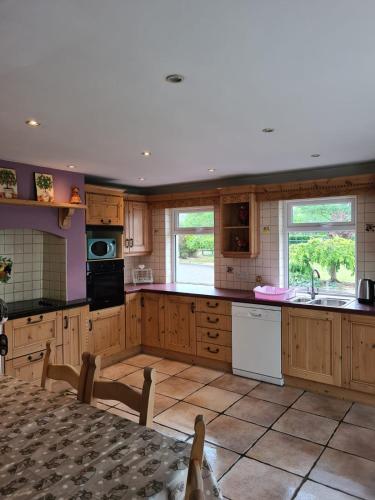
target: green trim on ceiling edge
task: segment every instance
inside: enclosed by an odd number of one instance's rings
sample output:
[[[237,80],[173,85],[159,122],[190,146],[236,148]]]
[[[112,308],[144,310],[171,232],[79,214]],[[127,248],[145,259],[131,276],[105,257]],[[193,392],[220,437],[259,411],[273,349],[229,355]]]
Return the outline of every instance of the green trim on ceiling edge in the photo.
[[[345,164],[332,166],[318,167],[310,169],[303,169],[273,173],[224,177],[219,178],[212,180],[145,187],[130,186],[114,182],[103,177],[89,176],[85,176],[85,182],[93,184],[97,184],[126,189],[128,193],[149,195],[154,194],[163,194],[181,192],[187,192],[248,184],[268,184],[298,181],[316,180],[325,178],[329,178],[375,173],[375,160],[367,162]]]

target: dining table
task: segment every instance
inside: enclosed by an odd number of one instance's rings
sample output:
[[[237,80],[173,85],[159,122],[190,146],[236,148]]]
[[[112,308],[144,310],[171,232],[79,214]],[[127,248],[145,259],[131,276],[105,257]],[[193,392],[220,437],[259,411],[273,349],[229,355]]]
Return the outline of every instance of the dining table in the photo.
[[[91,405],[79,402],[66,392],[49,392],[36,385],[3,375],[0,379],[0,498],[48,500],[87,500],[91,499],[110,500],[149,498],[175,500],[184,498],[191,447],[189,443],[166,436],[157,431]],[[211,468],[205,458],[202,470],[205,498],[222,498]]]

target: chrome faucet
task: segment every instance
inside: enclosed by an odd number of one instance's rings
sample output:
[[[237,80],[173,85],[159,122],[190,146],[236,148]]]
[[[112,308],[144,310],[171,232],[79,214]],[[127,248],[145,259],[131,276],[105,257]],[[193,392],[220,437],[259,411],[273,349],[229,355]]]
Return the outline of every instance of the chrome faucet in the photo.
[[[311,289],[310,293],[312,301],[315,298],[318,293],[318,292],[315,288],[314,278],[314,274],[316,274],[317,278],[320,279],[320,274],[318,270],[317,269],[313,269],[311,275]]]

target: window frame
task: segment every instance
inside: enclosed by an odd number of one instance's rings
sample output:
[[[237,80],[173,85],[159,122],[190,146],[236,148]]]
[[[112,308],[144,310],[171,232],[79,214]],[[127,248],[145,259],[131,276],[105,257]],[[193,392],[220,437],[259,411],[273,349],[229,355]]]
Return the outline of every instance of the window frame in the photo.
[[[291,200],[284,200],[283,205],[282,244],[283,266],[283,281],[285,287],[289,287],[289,233],[329,231],[333,229],[337,231],[354,231],[355,235],[355,255],[356,263],[354,275],[355,284],[353,293],[338,290],[336,291],[324,290],[323,295],[332,296],[344,296],[353,297],[357,288],[357,257],[358,251],[357,247],[358,243],[357,226],[357,196],[339,196]],[[292,206],[325,203],[335,203],[341,200],[351,202],[351,210],[352,218],[350,222],[314,223],[293,223],[291,220]],[[301,287],[295,287],[298,292],[307,293],[306,289]]]
[[[172,263],[171,267],[173,283],[177,283],[176,278],[177,274],[176,269],[176,260],[177,254],[176,249],[177,235],[194,234],[200,235],[205,234],[213,234],[215,239],[215,221],[213,227],[202,227],[180,228],[178,224],[178,217],[180,213],[193,212],[203,212],[212,211],[215,219],[215,207],[210,205],[211,206],[205,206],[182,208],[176,208],[172,209],[171,218],[171,255]],[[177,282],[181,284],[190,284],[198,286],[201,285],[214,286],[214,283],[211,285],[204,284]],[[214,281],[215,279],[215,263],[214,265]],[[215,257],[215,249],[214,251],[214,259]]]

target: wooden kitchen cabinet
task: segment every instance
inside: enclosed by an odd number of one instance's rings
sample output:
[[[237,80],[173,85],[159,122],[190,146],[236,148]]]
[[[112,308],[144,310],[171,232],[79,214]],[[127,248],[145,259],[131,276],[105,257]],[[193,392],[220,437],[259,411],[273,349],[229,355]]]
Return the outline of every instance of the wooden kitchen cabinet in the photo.
[[[132,293],[130,294],[126,294],[125,305],[126,329],[126,348],[127,350],[141,345],[142,315],[141,298],[141,294],[137,293]]]
[[[8,375],[24,381],[31,382],[40,383],[46,350],[46,349],[35,352],[6,361],[5,370],[6,375]],[[60,364],[63,363],[62,346],[56,346],[53,340],[50,345],[52,350],[50,359],[52,363],[56,363]]]
[[[144,293],[141,298],[142,312],[142,345],[153,347],[164,347],[164,336],[165,332],[164,327],[164,321],[165,317],[164,312],[164,296],[161,294]]]
[[[151,211],[149,206],[146,202],[138,201],[129,201],[127,200],[125,204],[125,246],[124,253],[134,255],[145,255],[151,253],[152,249],[151,218]]]
[[[329,311],[298,308],[282,308],[282,350],[283,374],[327,384],[341,386],[341,314]]]
[[[96,355],[100,355],[103,361],[101,365],[106,366],[106,358],[115,357],[125,351],[125,306],[123,305],[94,311],[90,312],[89,325],[89,351]]]
[[[228,188],[221,191],[220,199],[221,225],[220,230],[221,248],[221,252],[224,257],[239,258],[253,258],[259,255],[259,206],[256,199],[256,195],[254,191],[240,192],[233,192],[233,188]]]
[[[86,211],[86,225],[123,226],[124,224],[124,195],[123,190],[112,188],[106,188],[99,186],[85,185],[87,210]]]
[[[375,394],[375,316],[349,314],[342,317],[342,335],[343,357],[343,386],[353,390]]]
[[[169,350],[196,355],[196,333],[195,316],[196,302],[195,297],[175,295],[165,295],[165,340],[164,347]]]
[[[5,324],[5,332],[8,337],[8,352],[7,359],[17,358],[21,356],[27,356],[38,351],[44,351],[46,347],[46,342],[50,341],[57,346],[62,345],[62,311],[55,311],[11,320]]]
[[[82,353],[89,350],[88,340],[89,340],[88,330],[89,306],[82,306],[84,307],[79,307],[63,310],[63,363],[79,368],[82,362]]]

